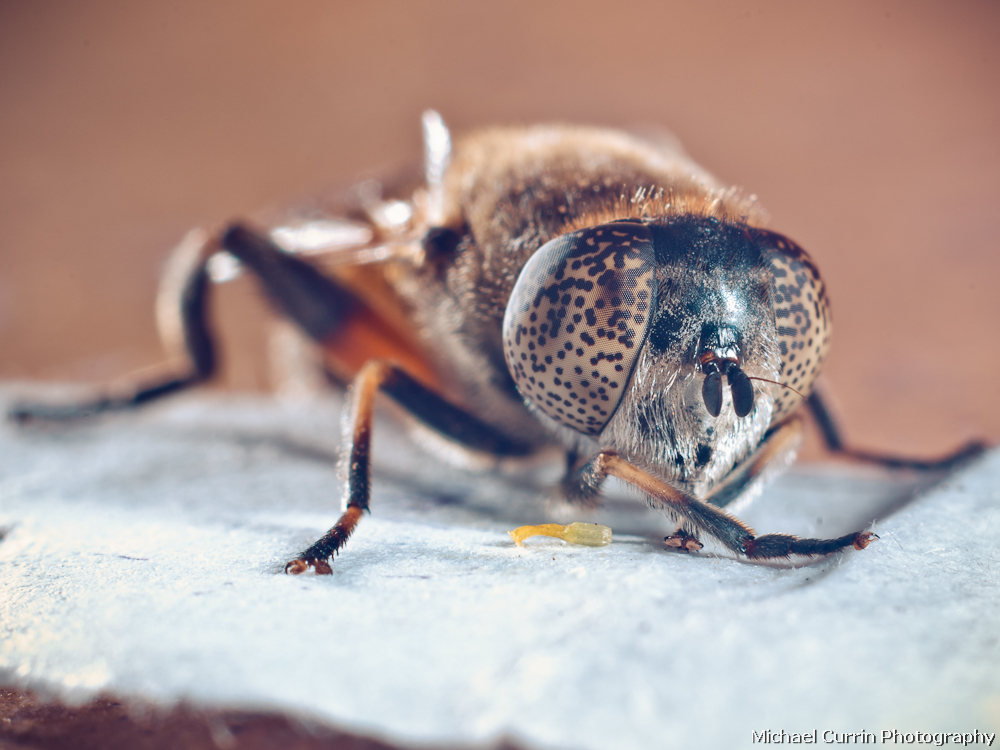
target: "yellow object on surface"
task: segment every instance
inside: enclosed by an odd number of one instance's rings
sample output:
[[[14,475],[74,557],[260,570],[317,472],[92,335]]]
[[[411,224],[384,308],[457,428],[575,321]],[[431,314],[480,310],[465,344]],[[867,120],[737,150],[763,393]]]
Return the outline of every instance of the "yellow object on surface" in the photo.
[[[529,537],[541,535],[558,538],[572,544],[588,546],[606,546],[612,542],[612,531],[609,527],[594,523],[575,522],[568,525],[550,524],[523,526],[508,532],[517,546],[523,546],[523,541]]]

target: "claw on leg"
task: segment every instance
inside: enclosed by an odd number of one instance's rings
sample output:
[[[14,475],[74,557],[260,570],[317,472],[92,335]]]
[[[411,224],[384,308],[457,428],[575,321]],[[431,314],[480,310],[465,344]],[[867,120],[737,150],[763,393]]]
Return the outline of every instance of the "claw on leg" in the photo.
[[[308,563],[302,559],[296,559],[287,563],[285,567],[285,573],[291,575],[298,575],[304,572],[308,569]]]
[[[664,538],[664,545],[669,548],[676,549],[681,552],[693,552],[702,549],[703,545],[699,542],[697,538],[681,527],[676,530],[673,534]]]
[[[335,525],[319,540],[303,552],[295,559],[286,564],[285,569],[286,574],[297,575],[305,572],[309,567],[313,567],[317,575],[327,575],[332,574],[332,568],[329,561],[346,542],[353,532],[364,511],[359,506],[349,506]]]
[[[857,539],[853,543],[853,547],[858,550],[863,550],[873,542],[881,538],[872,532],[865,532],[858,535]]]
[[[285,565],[285,573],[289,575],[298,575],[307,571],[310,566],[313,567],[317,575],[332,575],[332,568],[329,562],[324,559],[315,559],[311,560],[302,558],[296,558]]]

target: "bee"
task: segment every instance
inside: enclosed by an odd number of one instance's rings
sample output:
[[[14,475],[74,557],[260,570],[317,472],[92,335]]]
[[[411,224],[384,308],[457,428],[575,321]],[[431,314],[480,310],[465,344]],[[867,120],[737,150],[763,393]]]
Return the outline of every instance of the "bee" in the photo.
[[[177,247],[167,264],[157,302],[158,327],[173,364],[172,376],[74,406],[17,406],[10,415],[20,422],[77,418],[139,405],[204,382],[216,371],[216,350],[207,309],[213,281],[238,267],[254,273],[274,306],[318,345],[332,378],[350,384],[344,453],[345,508],[331,530],[287,564],[286,573],[326,573],[369,507],[373,410],[377,394],[384,394],[420,423],[472,454],[520,460],[557,447],[567,468],[555,492],[572,506],[595,508],[607,477],[618,477],[678,524],[665,545],[681,551],[698,551],[709,538],[739,558],[754,560],[826,555],[847,547],[863,549],[878,536],[864,529],[835,539],[798,538],[787,534],[758,535],[732,513],[793,460],[803,435],[803,412],[812,410],[831,449],[893,466],[946,467],[980,450],[977,443],[935,463],[899,459],[847,449],[813,387],[829,349],[832,319],[827,291],[813,258],[789,238],[765,228],[765,215],[755,200],[720,184],[677,148],[614,130],[561,126],[489,129],[470,134],[455,145],[437,112],[423,117],[426,162],[420,182],[392,192],[370,181],[354,192],[354,206],[338,216],[319,208],[294,214],[267,230],[239,221],[215,232],[194,231]]]

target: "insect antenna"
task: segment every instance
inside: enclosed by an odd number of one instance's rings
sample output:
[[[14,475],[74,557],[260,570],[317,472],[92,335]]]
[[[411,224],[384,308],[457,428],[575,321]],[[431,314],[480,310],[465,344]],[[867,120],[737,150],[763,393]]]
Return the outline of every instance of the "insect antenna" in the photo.
[[[791,390],[803,398],[806,398],[805,394],[791,386],[780,382],[760,377],[748,376],[750,380],[756,380],[771,383],[787,389]]]

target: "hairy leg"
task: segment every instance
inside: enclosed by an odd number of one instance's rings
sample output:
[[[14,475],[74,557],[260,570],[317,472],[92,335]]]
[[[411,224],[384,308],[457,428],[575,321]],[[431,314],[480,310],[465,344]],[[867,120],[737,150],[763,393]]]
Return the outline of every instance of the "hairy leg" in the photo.
[[[300,574],[312,566],[319,575],[332,573],[329,561],[344,545],[355,529],[363,513],[369,510],[371,487],[371,444],[375,397],[380,389],[422,423],[467,448],[500,456],[525,456],[534,451],[533,446],[522,444],[508,438],[423,385],[397,365],[374,359],[365,365],[355,379],[350,391],[350,412],[348,417],[349,445],[345,447],[344,462],[347,485],[344,512],[338,521],[325,535],[285,566],[286,573]]]
[[[846,547],[862,549],[879,537],[870,532],[857,532],[834,539],[803,539],[791,535],[771,534],[759,536],[748,526],[719,508],[679,491],[666,482],[633,465],[613,451],[602,451],[590,459],[565,480],[575,483],[583,494],[597,493],[607,476],[615,476],[643,491],[654,505],[681,524],[679,532],[666,539],[669,545],[689,550],[698,548],[694,534],[699,533],[712,537],[735,554],[753,560],[784,558],[794,555],[825,555]]]

